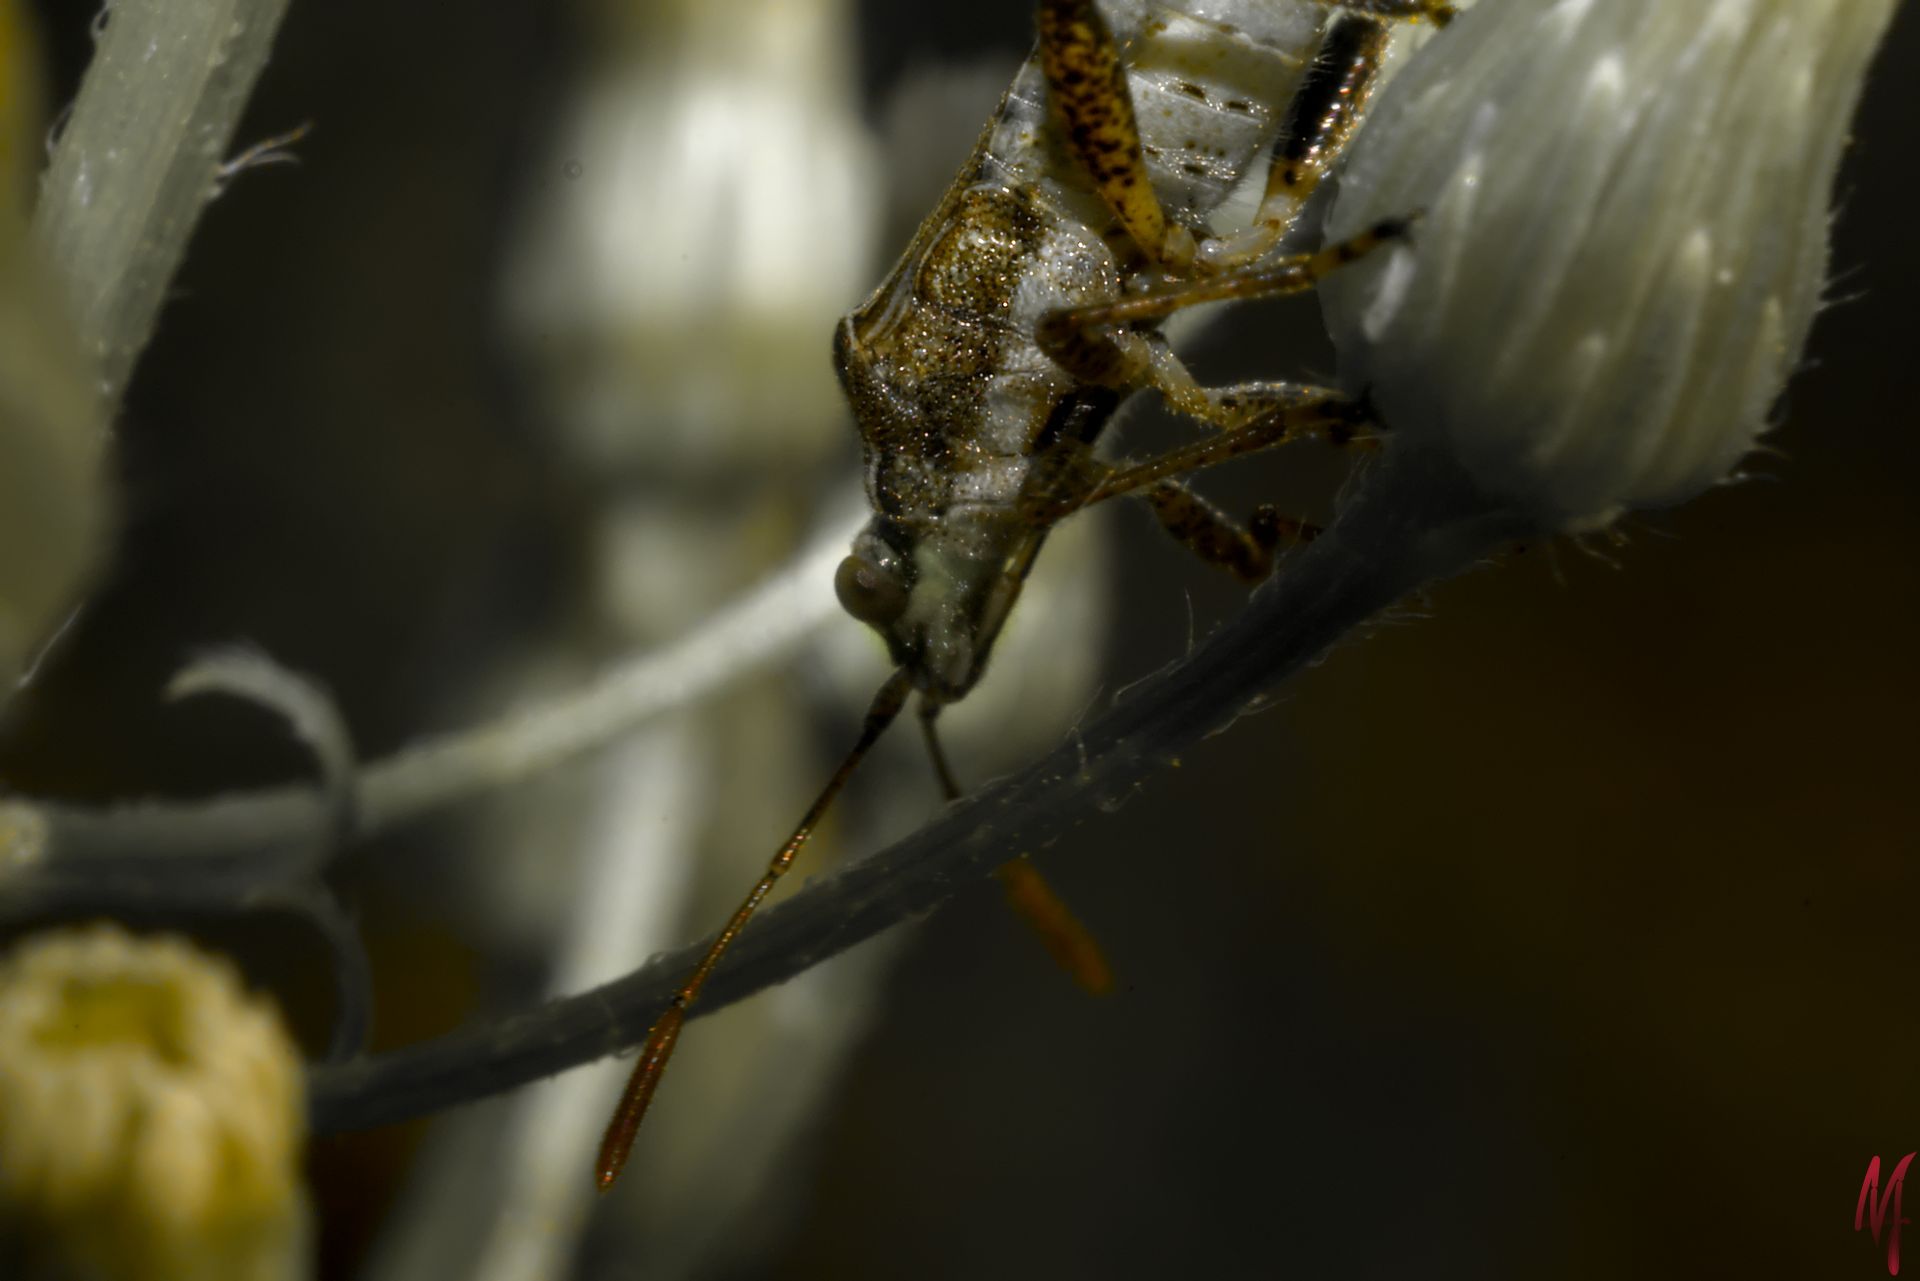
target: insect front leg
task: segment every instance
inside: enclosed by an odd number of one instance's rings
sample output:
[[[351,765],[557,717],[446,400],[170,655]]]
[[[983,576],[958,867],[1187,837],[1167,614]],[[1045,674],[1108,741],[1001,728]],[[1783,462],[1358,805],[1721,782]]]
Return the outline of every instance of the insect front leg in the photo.
[[[1282,543],[1311,541],[1320,531],[1318,527],[1280,514],[1276,508],[1263,503],[1243,526],[1188,488],[1178,476],[1233,458],[1316,433],[1342,445],[1361,439],[1355,434],[1366,418],[1363,407],[1332,391],[1285,385],[1256,388],[1278,407],[1241,427],[1174,450],[1146,462],[1115,469],[1094,485],[1082,505],[1128,495],[1142,498],[1167,533],[1204,561],[1255,584],[1271,573],[1274,553]]]
[[[1245,582],[1258,583],[1271,573],[1274,552],[1282,543],[1311,541],[1320,531],[1318,527],[1281,514],[1271,505],[1261,504],[1243,526],[1178,480],[1168,479],[1157,480],[1138,492],[1167,534],[1207,563],[1223,569]]]

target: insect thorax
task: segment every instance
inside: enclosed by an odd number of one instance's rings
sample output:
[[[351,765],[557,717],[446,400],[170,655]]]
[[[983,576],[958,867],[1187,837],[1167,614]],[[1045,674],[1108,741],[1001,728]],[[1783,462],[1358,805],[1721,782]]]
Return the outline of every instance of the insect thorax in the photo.
[[[1087,390],[1042,353],[1033,337],[1040,318],[1050,310],[1110,300],[1119,288],[1119,271],[1107,246],[1036,193],[984,183],[958,186],[927,221],[881,289],[835,331],[836,364],[864,444],[868,493],[877,517],[863,538],[869,554],[889,553],[910,584],[910,600],[898,619],[872,621],[923,691],[943,700],[957,697],[973,684],[1011,601],[1004,579],[1014,594],[1042,535],[1020,507],[1035,461]]]

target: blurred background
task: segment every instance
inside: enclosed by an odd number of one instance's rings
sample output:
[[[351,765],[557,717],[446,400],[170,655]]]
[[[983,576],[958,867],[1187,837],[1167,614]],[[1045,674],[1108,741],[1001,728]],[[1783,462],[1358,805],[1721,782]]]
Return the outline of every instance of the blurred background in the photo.
[[[1344,644],[1268,713],[1244,721],[1040,858],[1049,877],[1101,937],[1121,982],[1104,1000],[1073,989],[983,882],[931,918],[697,1028],[649,1126],[637,1175],[597,1209],[584,1194],[592,1140],[546,1178],[541,1107],[593,1119],[624,1064],[570,1104],[527,1093],[428,1122],[317,1141],[310,1161],[324,1276],[1119,1277],[1180,1275],[1877,1277],[1886,1258],[1851,1222],[1866,1163],[1920,1148],[1920,833],[1912,724],[1920,713],[1920,450],[1908,318],[1920,284],[1910,132],[1920,16],[1906,7],[1870,84],[1840,194],[1833,298],[1754,480],[1625,527],[1622,546],[1541,545],[1433,592],[1411,617]],[[238,144],[312,122],[297,164],[242,174],[208,212],[118,421],[122,513],[111,570],[0,736],[0,783],[65,797],[192,796],[302,776],[305,761],[270,718],[243,707],[163,708],[157,692],[195,648],[243,636],[331,687],[366,759],[580,679],[614,656],[670,639],[783,561],[838,511],[858,464],[826,356],[831,322],[871,289],[960,160],[1029,39],[1025,0],[931,6],[779,0],[294,2]],[[850,620],[789,662],[562,778],[373,841],[337,871],[376,966],[380,1049],[594,982],[709,929],[801,810],[882,669]],[[1098,698],[1172,659],[1241,597],[1130,511],[1049,549],[1060,563],[955,746],[970,781],[1030,760]],[[1311,302],[1217,325],[1193,347],[1204,379],[1330,372]],[[912,828],[939,800],[909,734],[856,787],[813,866]],[[216,929],[317,1050],[332,1006],[320,941],[243,922]],[[1346,463],[1307,451],[1238,466],[1206,487],[1233,511],[1267,498],[1324,518]],[[52,102],[69,98],[88,57],[90,6],[41,3]],[[685,865],[622,881],[622,856],[652,841]],[[632,909],[589,920],[596,896]]]

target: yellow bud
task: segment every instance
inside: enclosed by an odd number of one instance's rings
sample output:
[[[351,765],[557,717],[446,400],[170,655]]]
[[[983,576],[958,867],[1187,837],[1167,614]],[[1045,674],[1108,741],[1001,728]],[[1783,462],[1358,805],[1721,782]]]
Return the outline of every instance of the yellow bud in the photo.
[[[230,966],[172,938],[135,938],[114,926],[35,935],[0,962],[0,1273],[27,1281],[85,1277],[97,1281],[287,1281],[307,1275],[305,1207],[297,1170],[304,1129],[303,1086],[299,1056],[271,1007],[246,993]]]

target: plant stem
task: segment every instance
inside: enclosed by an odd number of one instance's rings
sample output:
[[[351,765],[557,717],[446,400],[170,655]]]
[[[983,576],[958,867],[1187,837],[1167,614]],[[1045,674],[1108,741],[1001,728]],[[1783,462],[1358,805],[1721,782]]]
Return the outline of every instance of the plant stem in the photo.
[[[745,933],[693,1011],[704,1015],[780,981],[929,908],[1017,853],[1042,849],[1074,823],[1118,803],[1172,758],[1261,705],[1281,682],[1411,591],[1473,565],[1502,542],[1531,532],[1522,520],[1487,504],[1445,460],[1390,450],[1334,526],[1256,592],[1246,611],[1183,659],[1144,683],[1038,763],[948,808],[914,835],[768,911]],[[705,946],[696,943],[603,987],[390,1054],[316,1070],[309,1081],[315,1129],[333,1131],[395,1122],[496,1093],[637,1044]]]
[[[113,0],[91,65],[54,151],[35,214],[35,231],[68,295],[69,308],[82,351],[97,362],[100,396],[109,407],[116,403],[149,336],[202,208],[218,192],[222,163],[242,110],[267,58],[288,0]]]
[[[852,521],[836,520],[793,561],[680,640],[623,662],[577,691],[513,712],[480,727],[429,738],[365,767],[354,782],[355,833],[365,837],[440,807],[487,793],[614,741],[661,712],[691,704],[786,653],[840,612],[826,586],[851,537]],[[272,880],[288,860],[303,861],[325,843],[328,803],[324,790],[298,784],[189,801],[133,800],[92,807],[28,797],[0,799],[0,900],[13,890],[16,877],[89,862],[244,861],[256,879]],[[181,862],[170,875],[192,875]]]

